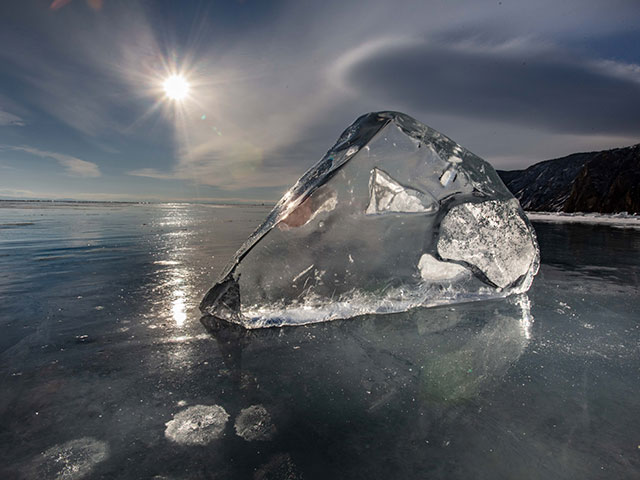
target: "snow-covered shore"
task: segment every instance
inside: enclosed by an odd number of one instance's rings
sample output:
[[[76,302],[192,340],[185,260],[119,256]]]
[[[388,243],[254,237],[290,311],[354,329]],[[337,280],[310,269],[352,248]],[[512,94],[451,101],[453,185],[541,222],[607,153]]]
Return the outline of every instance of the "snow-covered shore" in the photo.
[[[589,213],[575,213],[553,212],[526,212],[531,221],[544,222],[581,223],[598,224],[609,225],[617,227],[630,228],[636,228],[640,229],[640,215],[636,215],[624,213],[611,214]]]

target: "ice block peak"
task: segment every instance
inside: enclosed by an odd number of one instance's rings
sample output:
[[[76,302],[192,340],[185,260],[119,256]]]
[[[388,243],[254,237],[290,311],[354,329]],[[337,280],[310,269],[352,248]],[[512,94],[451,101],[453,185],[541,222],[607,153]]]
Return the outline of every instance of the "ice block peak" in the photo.
[[[396,312],[423,305],[427,306],[505,296],[527,291],[538,268],[539,254],[534,232],[521,207],[504,185],[491,165],[440,133],[402,113],[385,111],[363,115],[348,127],[322,159],[302,176],[277,204],[265,221],[240,248],[220,278],[203,299],[200,307],[203,312],[249,328],[310,323],[370,313]]]

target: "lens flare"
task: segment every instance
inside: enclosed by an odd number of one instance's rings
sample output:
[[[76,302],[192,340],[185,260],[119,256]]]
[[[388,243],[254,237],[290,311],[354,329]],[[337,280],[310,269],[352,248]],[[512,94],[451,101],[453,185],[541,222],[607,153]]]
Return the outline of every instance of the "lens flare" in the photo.
[[[187,96],[189,92],[189,84],[184,76],[175,74],[169,77],[164,81],[163,86],[164,91],[166,96],[171,99],[176,101],[180,101],[184,100]]]

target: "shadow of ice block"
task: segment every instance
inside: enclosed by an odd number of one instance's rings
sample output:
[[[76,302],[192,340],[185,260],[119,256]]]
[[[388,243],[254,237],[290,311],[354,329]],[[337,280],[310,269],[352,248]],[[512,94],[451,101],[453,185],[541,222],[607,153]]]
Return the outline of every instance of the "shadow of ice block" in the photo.
[[[502,378],[523,353],[530,341],[533,321],[530,311],[530,301],[525,293],[504,299],[430,308],[417,308],[407,312],[381,315],[367,315],[347,321],[338,321],[293,328],[248,330],[207,315],[200,320],[215,339],[234,387],[230,393],[249,402],[262,403],[278,417],[278,423],[294,422],[290,418],[294,411],[313,411],[320,405],[333,405],[341,411],[356,415],[388,408],[394,409],[406,402],[419,406],[446,405],[468,401]]]
[[[500,297],[527,291],[539,265],[539,254],[534,232],[522,209],[489,164],[443,135],[404,114],[393,112],[378,112],[362,116],[344,132],[334,147],[287,192],[262,224],[238,251],[221,277],[202,300],[200,308],[204,313],[249,328],[304,324],[374,313],[400,312],[419,306],[431,306]]]

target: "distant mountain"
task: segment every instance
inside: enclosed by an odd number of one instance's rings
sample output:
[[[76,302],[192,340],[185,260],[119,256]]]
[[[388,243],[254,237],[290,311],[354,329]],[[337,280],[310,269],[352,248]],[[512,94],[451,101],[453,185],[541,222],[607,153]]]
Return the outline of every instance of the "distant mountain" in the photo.
[[[535,211],[589,212],[610,213],[625,212],[632,213],[640,213],[640,143],[633,146],[598,152],[578,153],[561,158],[544,161],[533,165],[524,170],[498,171],[499,175],[510,190],[518,199],[525,210]]]

